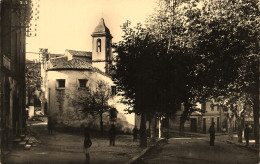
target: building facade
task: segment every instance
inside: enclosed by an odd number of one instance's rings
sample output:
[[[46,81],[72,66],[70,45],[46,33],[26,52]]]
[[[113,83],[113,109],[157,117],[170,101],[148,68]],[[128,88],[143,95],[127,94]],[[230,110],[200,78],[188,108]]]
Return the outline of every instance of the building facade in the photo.
[[[12,140],[16,137],[21,135],[24,131],[25,125],[25,46],[26,28],[27,15],[26,17],[27,10],[26,6],[23,0],[0,0],[0,13],[1,11],[0,20],[0,107],[1,115],[0,119],[1,135],[1,154],[7,150],[11,149],[12,144]]]
[[[226,128],[227,130],[227,120],[224,112],[221,106],[210,101],[206,101],[208,102],[197,104],[200,109],[200,111],[196,111],[192,113],[189,117],[189,118],[185,123],[184,125],[185,131],[207,133],[209,128],[213,121],[215,125],[216,132],[220,132],[225,130]],[[184,109],[183,105],[179,111],[178,110],[174,118],[170,118],[169,124],[170,122],[170,130],[175,131],[179,130],[180,124],[180,119],[181,115],[184,110]]]

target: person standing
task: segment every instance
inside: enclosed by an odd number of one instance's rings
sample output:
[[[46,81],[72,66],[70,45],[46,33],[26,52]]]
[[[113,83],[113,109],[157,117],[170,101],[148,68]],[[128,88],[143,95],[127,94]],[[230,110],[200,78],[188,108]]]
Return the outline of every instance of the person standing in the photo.
[[[115,142],[116,132],[115,126],[116,125],[112,124],[110,130],[109,131],[110,145],[111,146],[115,146]]]
[[[92,144],[89,133],[87,131],[85,127],[84,134],[84,143],[83,148],[86,158],[86,163],[89,163],[90,161],[89,148],[90,148]]]
[[[249,136],[250,130],[247,124],[245,126],[244,133],[244,137],[246,141],[246,146],[249,146]]]
[[[138,130],[136,125],[133,130],[133,140],[134,142],[138,140],[137,139]]]
[[[212,123],[208,131],[209,131],[210,135],[210,146],[214,146],[215,134],[215,128],[214,127],[215,123],[213,121]]]

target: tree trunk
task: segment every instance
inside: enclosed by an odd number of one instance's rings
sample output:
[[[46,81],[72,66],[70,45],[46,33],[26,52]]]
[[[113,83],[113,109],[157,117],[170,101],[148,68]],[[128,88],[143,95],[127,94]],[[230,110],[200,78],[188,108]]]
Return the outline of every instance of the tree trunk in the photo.
[[[161,138],[161,133],[162,135],[161,128],[161,117],[159,117],[158,120],[158,138]]]
[[[145,114],[143,113],[141,114],[141,118],[140,133],[140,147],[147,147],[147,143],[146,128],[146,123]]]
[[[156,139],[156,119],[154,114],[151,114],[150,121],[150,133],[151,143],[155,143]]]
[[[180,121],[179,134],[180,136],[184,136],[184,122],[182,121]]]
[[[182,136],[184,136],[184,125],[186,120],[188,116],[190,104],[186,102],[184,104],[184,110],[181,116],[180,121],[179,135]]]
[[[101,137],[103,137],[103,122],[102,113],[100,113],[100,125]]]
[[[259,75],[260,69],[259,64],[259,60],[258,58],[257,63],[255,69],[255,79],[256,85],[255,83],[255,88],[254,90],[256,91],[254,95],[253,96],[253,109],[254,125],[254,130],[255,146],[257,148],[259,148],[259,114],[260,106],[259,108],[260,94],[259,96],[260,88],[260,82],[259,84],[260,79]],[[257,43],[258,49],[258,53],[259,51],[259,43]]]
[[[244,122],[242,117],[241,119],[242,116],[238,118],[237,117],[238,131],[238,142],[241,143],[242,143],[243,136],[242,138],[243,131],[244,127],[243,129],[244,126],[243,123]]]
[[[229,116],[228,119],[228,138],[229,140],[233,140],[233,116]]]
[[[167,116],[167,129],[165,138],[168,139],[169,139],[170,135],[170,122],[171,116],[169,113]]]
[[[257,149],[259,146],[259,105],[258,96],[255,96],[254,106],[253,108],[254,124],[254,131],[255,145]]]

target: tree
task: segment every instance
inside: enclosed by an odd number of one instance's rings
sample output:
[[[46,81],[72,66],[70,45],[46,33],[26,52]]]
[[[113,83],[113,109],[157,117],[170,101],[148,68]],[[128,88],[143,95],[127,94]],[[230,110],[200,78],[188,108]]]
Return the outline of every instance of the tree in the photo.
[[[130,28],[130,23],[129,21],[122,26],[122,29],[125,33],[122,41],[114,45],[118,54],[115,60],[115,72],[114,79],[118,86],[120,91],[122,91],[124,98],[124,102],[134,107],[128,112],[134,112],[141,115],[141,130],[140,128],[141,136],[140,145],[146,146],[145,121],[145,115],[150,117],[151,123],[151,139],[155,138],[154,126],[155,116],[166,116],[175,113],[183,99],[190,88],[185,82],[188,78],[192,84],[191,76],[187,76],[187,72],[193,67],[188,63],[195,60],[187,56],[184,55],[183,50],[179,49],[172,51],[170,55],[168,55],[164,39],[158,39],[156,35],[152,34],[150,36],[149,30],[143,27],[140,23],[134,28]],[[188,59],[182,62],[181,58]]]
[[[125,98],[125,102],[134,106],[133,112],[142,114],[148,112],[154,114],[166,115],[175,112],[178,105],[183,102],[185,107],[185,110],[182,116],[181,125],[183,125],[189,114],[194,111],[193,104],[196,102],[202,102],[208,99],[218,99],[236,103],[240,99],[234,99],[233,94],[242,93],[251,97],[254,106],[255,126],[255,138],[257,139],[258,129],[257,116],[259,116],[259,111],[257,107],[256,95],[259,91],[255,88],[259,86],[258,72],[259,64],[257,56],[259,52],[258,43],[258,36],[259,22],[256,18],[259,14],[257,1],[244,1],[222,0],[217,3],[213,1],[194,0],[183,3],[172,3],[176,1],[160,0],[159,8],[153,16],[148,19],[147,28],[143,28],[139,23],[135,29],[129,27],[129,21],[122,28],[125,33],[123,40],[116,45],[118,54],[115,67],[116,68],[115,79]],[[233,111],[232,115],[236,114],[238,108],[229,106],[229,110]]]
[[[41,64],[39,63],[27,63],[26,70],[25,68],[25,73],[26,91],[28,99],[28,104],[26,105],[41,106],[40,94],[37,95],[37,93],[41,93],[41,79],[40,70]]]
[[[259,17],[259,2],[254,0],[239,1],[227,0],[222,0],[217,2],[211,1],[191,1],[181,6],[182,12],[180,12],[179,20],[185,28],[187,34],[192,36],[189,38],[181,37],[181,40],[185,40],[187,45],[191,45],[193,53],[201,55],[201,63],[197,71],[204,89],[203,91],[208,94],[208,98],[215,98],[220,97],[224,100],[229,100],[236,104],[238,98],[234,101],[233,93],[235,94],[246,95],[247,99],[251,102],[254,109],[255,131],[255,135],[256,145],[258,145],[259,139],[258,131],[259,121],[259,105],[258,98],[259,90],[257,89],[259,85],[259,34],[257,29],[259,29],[259,20],[255,18]],[[237,108],[235,108],[233,115],[237,112]]]
[[[112,97],[110,88],[108,84],[106,82],[102,81],[97,81],[96,87],[94,88],[81,88],[77,94],[76,94],[72,100],[73,105],[78,106],[81,108],[80,110],[87,115],[87,114],[91,114],[93,116],[99,116],[100,120],[100,128],[101,136],[103,136],[103,114],[108,111],[111,107],[108,104],[108,100]]]
[[[121,27],[125,34],[122,41],[114,45],[118,54],[115,60],[115,74],[113,78],[115,80],[119,90],[124,97],[124,103],[133,106],[133,110],[129,110],[129,112],[134,112],[137,114],[141,114],[140,141],[140,146],[146,146],[146,135],[145,116],[148,112],[153,118],[156,112],[160,112],[158,100],[164,100],[159,96],[160,91],[166,91],[165,89],[161,90],[164,79],[166,81],[165,77],[162,77],[163,73],[162,74],[161,68],[167,66],[160,63],[166,61],[159,57],[165,50],[160,47],[164,46],[158,42],[153,42],[151,36],[147,32],[145,28],[143,28],[141,24],[137,24],[136,28],[131,28],[130,25],[131,23],[128,21]]]
[[[102,81],[98,81],[97,84],[96,89],[91,91],[91,93],[92,99],[90,112],[94,114],[99,115],[100,119],[100,124],[101,136],[103,136],[103,113],[107,112],[110,108],[110,107],[108,104],[108,100],[112,97],[110,88],[108,84],[106,82]]]

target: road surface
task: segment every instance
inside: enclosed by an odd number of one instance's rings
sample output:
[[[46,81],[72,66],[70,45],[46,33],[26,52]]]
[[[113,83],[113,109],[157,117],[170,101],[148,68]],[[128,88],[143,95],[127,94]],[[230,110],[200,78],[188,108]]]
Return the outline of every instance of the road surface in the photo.
[[[233,144],[229,144],[225,142],[221,141],[216,141],[214,146],[209,146],[208,138],[169,138],[169,143],[155,148],[148,152],[144,157],[134,163],[139,164],[197,164],[258,164],[258,153],[245,147],[239,147]]]

